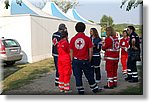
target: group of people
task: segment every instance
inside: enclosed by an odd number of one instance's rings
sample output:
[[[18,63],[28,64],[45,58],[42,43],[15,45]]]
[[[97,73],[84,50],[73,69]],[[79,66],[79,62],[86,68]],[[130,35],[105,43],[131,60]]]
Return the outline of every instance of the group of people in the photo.
[[[132,26],[128,26],[127,30],[123,31],[123,38],[119,41],[115,34],[115,30],[111,27],[107,27],[106,30],[106,34],[107,36],[104,41],[100,38],[96,28],[91,28],[90,31],[90,37],[86,36],[84,32],[86,28],[85,24],[81,22],[78,22],[75,27],[77,34],[71,39],[70,44],[68,40],[68,35],[67,28],[64,24],[60,24],[58,28],[58,31],[53,34],[52,39],[53,44],[52,53],[54,60],[56,71],[55,86],[59,86],[60,92],[65,92],[65,93],[70,91],[70,82],[72,71],[75,78],[77,91],[78,91],[78,94],[82,95],[84,94],[84,90],[82,78],[83,72],[87,79],[91,89],[94,93],[96,93],[100,91],[100,89],[97,84],[97,83],[101,82],[101,73],[100,69],[101,57],[101,49],[105,52],[105,56],[104,56],[107,75],[107,84],[103,87],[106,89],[112,89],[116,87],[117,87],[117,73],[119,58],[119,52],[121,47],[121,60],[123,68],[122,69],[125,80],[131,82],[138,82],[138,78],[136,64],[136,60],[131,60],[133,50],[140,51],[139,42],[138,43],[139,38],[137,34],[133,31],[136,29]],[[129,33],[130,37],[127,37]]]

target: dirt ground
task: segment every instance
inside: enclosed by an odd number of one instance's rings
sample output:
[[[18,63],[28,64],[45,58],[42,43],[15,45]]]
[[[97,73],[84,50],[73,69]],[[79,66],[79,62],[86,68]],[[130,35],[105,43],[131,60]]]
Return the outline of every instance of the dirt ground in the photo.
[[[60,93],[58,87],[55,87],[54,83],[55,75],[55,71],[54,71],[50,73],[49,72],[47,73],[41,74],[37,79],[33,80],[32,81],[30,84],[25,85],[20,88],[13,90],[6,91],[6,92],[2,94],[9,95],[61,95],[66,93]],[[138,86],[140,85],[138,81],[138,83],[130,83],[126,81],[123,80],[123,78],[121,70],[121,65],[119,65],[118,74],[118,86],[116,88],[112,89],[105,89],[95,94],[98,95],[113,95],[117,94],[123,90],[129,87],[130,86]],[[101,74],[102,76],[101,83],[98,84],[98,86],[102,88],[105,84],[106,85],[107,80],[106,79],[106,73],[104,67],[104,63],[102,63],[101,66]],[[91,90],[89,86],[88,82],[83,74],[83,82],[85,90],[85,94],[88,95],[95,95]],[[72,92],[71,93],[67,93],[67,95],[77,95],[77,93],[75,85],[75,80],[73,75],[72,74],[71,81],[71,88]]]

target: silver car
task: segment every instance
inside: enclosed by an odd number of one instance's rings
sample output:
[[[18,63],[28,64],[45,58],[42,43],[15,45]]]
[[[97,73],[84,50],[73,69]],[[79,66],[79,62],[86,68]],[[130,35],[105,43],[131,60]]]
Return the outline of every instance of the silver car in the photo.
[[[12,65],[16,63],[14,62],[21,60],[23,55],[21,52],[21,46],[20,45],[16,40],[12,39],[7,39],[1,38],[0,41],[0,56],[2,61],[8,65]]]

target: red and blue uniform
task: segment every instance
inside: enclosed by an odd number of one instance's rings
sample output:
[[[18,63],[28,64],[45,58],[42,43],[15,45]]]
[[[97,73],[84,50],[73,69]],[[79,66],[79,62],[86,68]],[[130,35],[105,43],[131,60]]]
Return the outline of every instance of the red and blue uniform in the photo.
[[[59,86],[60,90],[64,90],[66,91],[70,90],[70,79],[72,71],[71,64],[70,52],[69,45],[68,41],[65,39],[63,39],[59,41],[57,46],[58,50],[58,65],[59,79]]]
[[[83,33],[79,33],[75,35],[71,40],[70,44],[70,48],[73,52],[73,59],[72,63],[73,73],[75,77],[76,82],[76,86],[79,94],[84,94],[84,90],[83,86],[82,77],[83,71],[90,85],[91,90],[94,92],[99,89],[98,88],[98,87],[96,83],[95,83],[93,71],[91,68],[91,66],[89,60],[89,49],[93,47],[92,42],[90,38]]]
[[[110,36],[106,38],[104,43],[102,47],[102,50],[106,51],[105,52],[105,54],[104,59],[106,60],[106,64],[107,80],[107,86],[109,87],[113,87],[117,86],[117,73],[119,58],[119,41],[117,37],[114,37]]]
[[[96,80],[97,83],[100,82],[101,78],[101,73],[100,69],[101,57],[100,53],[102,44],[102,42],[101,38],[97,37],[99,38],[93,38],[91,35],[90,39],[91,38],[93,45],[93,54],[91,62],[91,66],[93,69],[95,73],[96,78],[95,76]]]

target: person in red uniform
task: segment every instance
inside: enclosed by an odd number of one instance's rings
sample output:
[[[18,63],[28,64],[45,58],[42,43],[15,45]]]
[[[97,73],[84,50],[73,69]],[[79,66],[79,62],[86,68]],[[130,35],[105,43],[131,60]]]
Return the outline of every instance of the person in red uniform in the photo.
[[[119,58],[119,41],[117,37],[115,35],[114,29],[111,27],[107,27],[106,30],[106,34],[107,36],[104,42],[103,41],[102,50],[106,51],[105,52],[105,54],[104,59],[106,60],[106,64],[107,80],[107,85],[103,87],[106,89],[114,89],[112,88],[117,87],[117,73]]]
[[[63,31],[61,34],[61,39],[58,43],[57,47],[58,51],[58,66],[59,80],[59,84],[60,92],[68,92],[70,89],[70,79],[72,71],[71,64],[70,52],[68,39],[68,35],[67,31]]]
[[[88,81],[91,89],[94,93],[98,92],[98,88],[99,89],[96,83],[95,84],[94,75],[93,69],[92,69],[90,64],[92,57],[92,49],[93,51],[92,45],[93,47],[91,39],[87,36],[84,33],[86,27],[84,23],[80,22],[78,22],[75,27],[75,28],[78,33],[71,39],[70,44],[70,53],[72,61],[72,65],[73,73],[75,77],[76,83],[76,87],[78,91],[78,94],[83,95],[84,93],[84,91],[82,79],[83,72]]]
[[[120,41],[121,55],[121,59],[122,69],[123,77],[126,78],[127,76],[127,66],[128,54],[129,42],[129,38],[126,30],[124,30],[123,33],[123,37]]]

